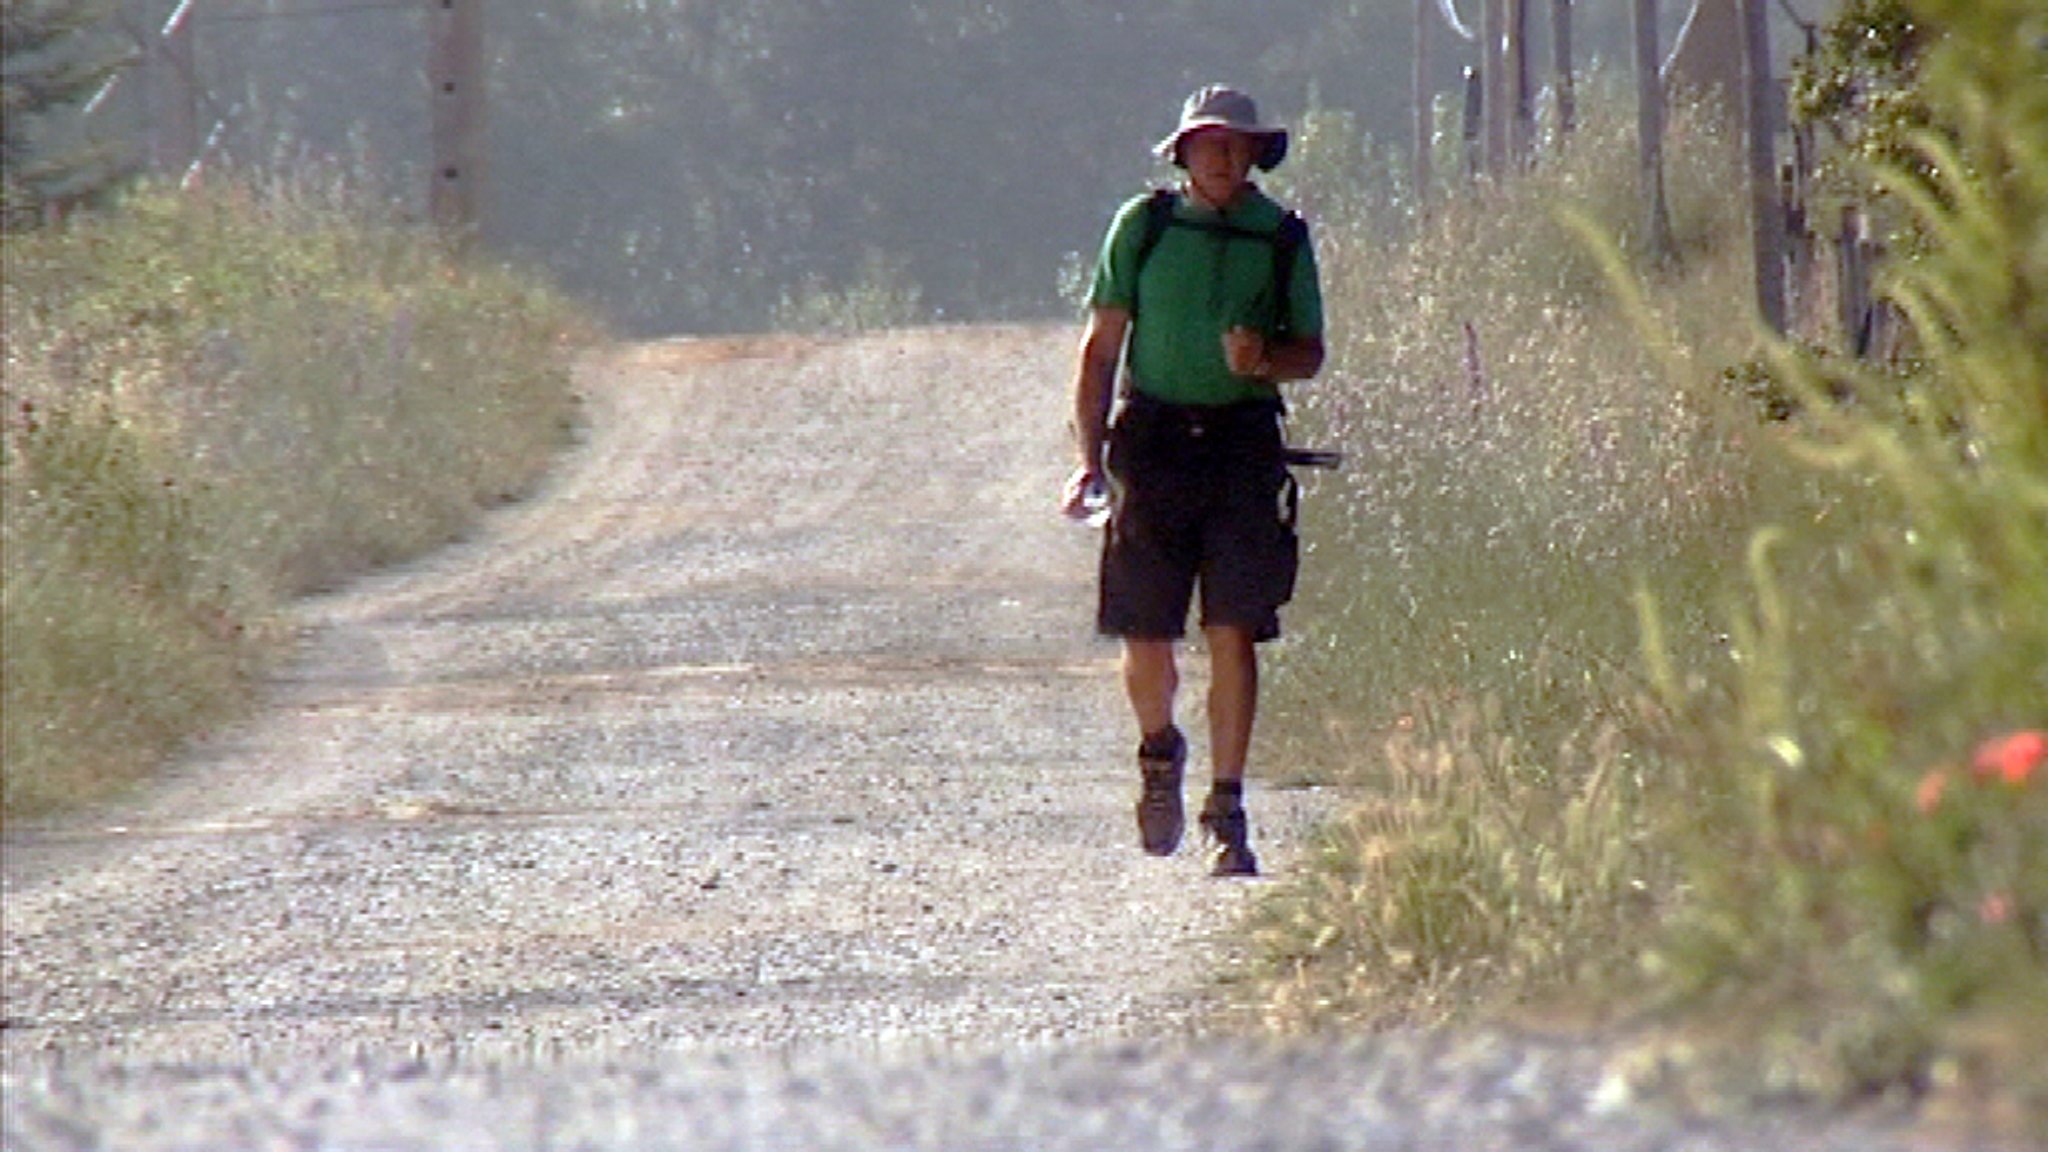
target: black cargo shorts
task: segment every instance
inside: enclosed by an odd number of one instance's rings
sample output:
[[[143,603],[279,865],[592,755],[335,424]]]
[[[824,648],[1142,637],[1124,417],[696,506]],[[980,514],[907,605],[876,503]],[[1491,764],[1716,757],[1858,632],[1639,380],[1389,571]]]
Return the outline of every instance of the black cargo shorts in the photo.
[[[1185,635],[1187,614],[1197,586],[1201,594],[1201,625],[1245,627],[1260,642],[1280,636],[1278,609],[1292,598],[1300,550],[1295,528],[1298,490],[1284,463],[1278,400],[1210,407],[1169,404],[1133,390],[1120,404],[1106,439],[1112,508],[1101,557],[1098,627],[1102,634],[1132,639],[1178,639]]]

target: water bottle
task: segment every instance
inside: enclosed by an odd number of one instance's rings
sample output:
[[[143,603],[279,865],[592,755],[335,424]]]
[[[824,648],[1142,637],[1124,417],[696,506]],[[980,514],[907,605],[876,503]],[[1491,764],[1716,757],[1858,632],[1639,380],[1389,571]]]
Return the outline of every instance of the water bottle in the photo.
[[[1083,493],[1080,505],[1068,513],[1070,520],[1077,525],[1092,529],[1100,529],[1108,523],[1111,512],[1111,502],[1109,493],[1099,475],[1091,478]]]

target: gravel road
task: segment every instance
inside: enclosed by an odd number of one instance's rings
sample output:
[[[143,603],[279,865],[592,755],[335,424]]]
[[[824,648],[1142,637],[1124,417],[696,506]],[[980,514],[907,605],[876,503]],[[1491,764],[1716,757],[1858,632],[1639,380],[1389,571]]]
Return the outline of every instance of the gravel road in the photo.
[[[83,817],[9,824],[4,833],[4,1146],[8,1149],[884,1149],[1894,1149],[1995,1147],[1874,1115],[1699,1116],[1645,1103],[1616,1055],[1584,1040],[1483,1033],[1282,1043],[1220,1034],[1216,979],[1240,960],[1231,929],[1265,882],[1211,881],[1195,851],[1154,861],[1131,844],[1129,745],[1110,647],[1089,636],[1093,542],[1053,517],[1072,333],[1034,328],[955,328],[832,340],[675,341],[618,349],[583,365],[588,432],[539,499],[495,515],[471,542],[303,606],[303,647],[258,720],[208,741],[148,793]],[[1270,871],[1284,871],[1327,796],[1253,789],[1254,834]]]

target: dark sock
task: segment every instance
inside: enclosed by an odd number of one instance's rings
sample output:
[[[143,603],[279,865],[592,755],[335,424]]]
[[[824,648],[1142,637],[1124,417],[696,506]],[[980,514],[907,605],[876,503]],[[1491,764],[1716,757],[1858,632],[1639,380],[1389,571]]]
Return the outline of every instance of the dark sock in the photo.
[[[1244,790],[1244,785],[1242,779],[1232,781],[1217,781],[1212,784],[1211,795],[1226,807],[1241,807]]]

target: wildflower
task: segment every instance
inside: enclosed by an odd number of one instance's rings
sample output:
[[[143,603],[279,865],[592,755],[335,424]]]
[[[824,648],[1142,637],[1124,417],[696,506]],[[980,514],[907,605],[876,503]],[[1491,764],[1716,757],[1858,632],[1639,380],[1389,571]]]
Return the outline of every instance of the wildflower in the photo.
[[[1996,892],[1985,895],[1978,909],[1981,922],[1988,925],[2004,924],[2010,917],[2012,910],[2012,902],[2009,896],[2003,893]]]
[[[1988,740],[1978,748],[1972,763],[1973,776],[1980,781],[1988,781],[1995,777],[2015,786],[2027,784],[2036,769],[2048,760],[2048,732],[2036,729],[2017,731]]]
[[[1948,773],[1938,769],[1928,773],[1920,782],[1915,791],[1915,806],[1923,814],[1930,813],[1938,806],[1948,783]]]

